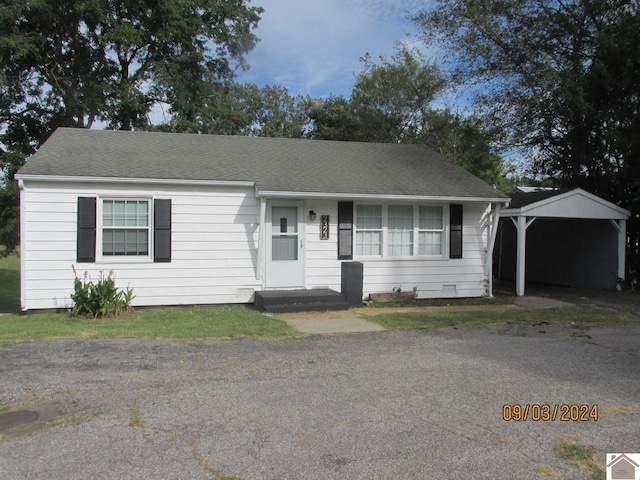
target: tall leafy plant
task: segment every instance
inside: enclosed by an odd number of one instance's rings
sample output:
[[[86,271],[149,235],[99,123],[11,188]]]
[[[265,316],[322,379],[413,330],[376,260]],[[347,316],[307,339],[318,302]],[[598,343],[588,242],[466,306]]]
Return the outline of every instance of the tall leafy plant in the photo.
[[[89,316],[94,318],[103,317],[101,318],[121,315],[132,311],[131,303],[135,296],[132,289],[128,287],[124,290],[118,289],[115,285],[114,272],[110,271],[106,274],[101,270],[98,281],[94,283],[89,277],[86,271],[81,280],[78,276],[74,266],[73,268],[75,277],[74,282],[74,293],[70,295],[74,305],[71,312],[73,316]]]

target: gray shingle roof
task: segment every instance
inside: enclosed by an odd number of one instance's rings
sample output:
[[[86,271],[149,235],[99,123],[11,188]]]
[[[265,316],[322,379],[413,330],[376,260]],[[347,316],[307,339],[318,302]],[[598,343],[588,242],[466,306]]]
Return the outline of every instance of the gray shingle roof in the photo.
[[[566,193],[574,189],[558,189],[556,190],[550,190],[531,192],[523,193],[515,192],[510,195],[511,199],[508,209],[512,209],[520,208],[557,196]]]
[[[59,128],[40,149],[20,170],[21,175],[100,177],[228,181],[253,181],[260,191],[370,195],[403,195],[437,197],[486,198],[499,199],[507,197],[426,146],[272,138],[258,138],[231,136],[115,131]]]

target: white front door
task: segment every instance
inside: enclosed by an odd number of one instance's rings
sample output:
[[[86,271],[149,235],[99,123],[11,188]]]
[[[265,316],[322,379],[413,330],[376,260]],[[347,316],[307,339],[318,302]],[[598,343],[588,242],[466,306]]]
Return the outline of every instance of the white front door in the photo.
[[[266,230],[267,236],[265,288],[302,288],[304,284],[304,256],[303,252],[304,238],[303,205],[299,202],[268,202],[267,207]]]

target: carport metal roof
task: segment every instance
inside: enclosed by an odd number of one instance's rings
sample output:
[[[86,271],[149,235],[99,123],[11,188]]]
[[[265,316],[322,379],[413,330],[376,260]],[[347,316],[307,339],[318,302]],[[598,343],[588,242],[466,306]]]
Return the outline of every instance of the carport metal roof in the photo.
[[[516,227],[517,231],[516,288],[516,294],[520,296],[524,295],[525,285],[526,230],[537,218],[578,219],[599,219],[608,220],[618,233],[618,277],[624,279],[625,271],[626,220],[631,216],[629,211],[579,188],[569,190],[546,190],[529,193],[514,193],[508,207],[500,212],[500,218],[510,218]]]

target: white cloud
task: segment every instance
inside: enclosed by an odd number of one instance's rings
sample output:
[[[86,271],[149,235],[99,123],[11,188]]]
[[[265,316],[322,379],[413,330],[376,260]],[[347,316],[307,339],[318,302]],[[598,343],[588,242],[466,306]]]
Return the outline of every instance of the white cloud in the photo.
[[[245,72],[239,72],[238,81],[255,83],[259,85],[275,84],[287,87],[292,94],[308,94],[314,97],[325,97],[331,94],[348,96],[354,83],[355,76],[361,69],[360,57],[369,52],[375,59],[381,54],[393,54],[396,42],[406,40],[406,33],[417,34],[416,26],[407,19],[407,12],[416,13],[426,5],[425,1],[367,0],[318,0],[314,1],[288,0],[256,0],[251,5],[263,6],[265,10],[255,32],[262,41],[245,57],[252,68]]]

